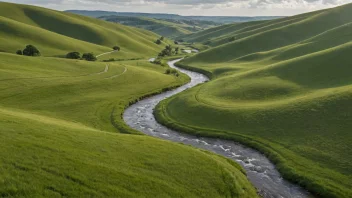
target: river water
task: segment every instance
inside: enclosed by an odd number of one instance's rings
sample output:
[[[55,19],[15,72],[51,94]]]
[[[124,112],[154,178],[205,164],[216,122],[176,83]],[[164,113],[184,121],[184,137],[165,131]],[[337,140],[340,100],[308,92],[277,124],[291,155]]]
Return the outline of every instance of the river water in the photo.
[[[174,65],[178,60],[168,62],[169,66],[176,69],[185,74],[191,77],[191,82],[174,90],[162,93],[158,95],[142,100],[126,109],[123,116],[125,122],[132,128],[142,132],[148,135],[168,140],[175,142],[179,142],[216,153],[231,159],[243,166],[247,173],[247,177],[257,189],[262,197],[269,198],[299,198],[312,197],[306,190],[283,179],[272,163],[263,155],[257,151],[232,141],[212,138],[201,138],[172,130],[158,123],[153,116],[153,110],[158,103],[165,99],[204,82],[209,80],[207,77],[201,74],[179,68]]]

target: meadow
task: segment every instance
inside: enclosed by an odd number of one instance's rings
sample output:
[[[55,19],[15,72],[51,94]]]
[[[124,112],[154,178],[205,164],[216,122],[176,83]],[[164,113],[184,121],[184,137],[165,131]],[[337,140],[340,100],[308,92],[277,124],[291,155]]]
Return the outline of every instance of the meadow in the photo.
[[[352,111],[351,107],[352,91],[351,63],[352,41],[352,15],[351,17],[352,3],[339,7],[270,21],[252,22],[219,27],[190,35],[188,42],[195,41],[214,44],[213,48],[181,61],[178,66],[201,72],[210,77],[211,81],[166,100],[159,105],[155,113],[160,122],[170,127],[201,136],[209,136],[235,140],[259,150],[271,159],[285,178],[304,187],[318,197],[352,197],[352,174],[352,155],[350,147],[352,140],[351,129]],[[237,40],[228,40],[235,36]]]
[[[210,197],[257,197],[256,191],[247,179],[244,171],[238,164],[217,155],[183,145],[169,142],[143,135],[139,132],[131,129],[123,122],[121,115],[126,107],[144,97],[187,83],[189,78],[183,75],[177,76],[164,74],[167,68],[147,61],[161,51],[167,43],[160,45],[154,43],[160,36],[147,31],[76,15],[30,6],[16,4],[0,3],[0,136],[0,196],[5,197]],[[121,45],[121,51],[102,56],[95,62],[59,58],[72,51],[91,52],[99,54],[111,51],[114,45]],[[34,44],[42,53],[42,57],[29,57],[14,54],[17,49],[21,49],[28,44]],[[120,61],[101,62],[112,57]],[[70,28],[59,28],[63,26]]]

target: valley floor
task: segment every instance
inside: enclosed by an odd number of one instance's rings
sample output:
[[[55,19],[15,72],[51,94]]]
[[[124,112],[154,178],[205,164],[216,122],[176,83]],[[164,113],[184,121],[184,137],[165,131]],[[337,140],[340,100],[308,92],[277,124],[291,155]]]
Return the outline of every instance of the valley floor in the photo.
[[[127,127],[120,116],[130,103],[143,96],[161,92],[164,88],[177,86],[188,82],[187,76],[176,77],[164,74],[166,68],[152,64],[146,60],[110,62],[112,63],[78,61],[44,57],[29,57],[0,53],[0,133],[1,137],[0,160],[0,195],[18,197],[78,197],[176,197],[224,197],[228,196],[241,197],[256,197],[256,192],[245,176],[242,169],[234,165],[224,158],[189,147],[145,136]]]

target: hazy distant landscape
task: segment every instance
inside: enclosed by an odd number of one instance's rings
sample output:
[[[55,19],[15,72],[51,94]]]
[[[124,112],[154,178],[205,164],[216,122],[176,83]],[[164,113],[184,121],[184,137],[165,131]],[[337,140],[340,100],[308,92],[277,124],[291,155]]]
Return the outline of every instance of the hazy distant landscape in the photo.
[[[141,28],[151,31],[160,35],[175,39],[185,35],[217,26],[230,23],[235,23],[253,21],[269,20],[274,19],[283,18],[279,16],[258,16],[252,17],[230,16],[184,16],[172,14],[139,13],[127,12],[116,12],[98,11],[76,10],[67,10],[66,12],[102,19],[108,21],[130,26]]]
[[[137,17],[144,17],[157,19],[161,19],[184,20],[191,20],[208,21],[225,24],[226,23],[243,22],[263,20],[269,20],[278,18],[282,18],[282,16],[255,16],[251,17],[241,16],[184,16],[175,14],[157,13],[149,13],[127,12],[118,12],[100,11],[78,10],[68,10],[64,12],[68,12],[97,18],[104,16],[114,16]]]
[[[84,10],[74,6],[65,12],[32,5],[39,3],[29,0],[27,5],[0,1],[0,197],[7,197],[262,197],[305,197],[352,198],[352,132],[352,7],[351,3],[291,16],[183,16],[179,14],[164,14],[136,12],[120,12]]]

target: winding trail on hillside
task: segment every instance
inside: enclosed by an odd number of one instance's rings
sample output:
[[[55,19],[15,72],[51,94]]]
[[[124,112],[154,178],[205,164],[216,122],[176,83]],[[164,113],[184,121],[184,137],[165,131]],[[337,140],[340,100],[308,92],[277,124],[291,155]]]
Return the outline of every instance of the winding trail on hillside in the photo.
[[[120,76],[126,73],[128,69],[127,68],[125,65],[124,71],[122,73],[108,77],[104,78],[107,79],[112,79]]]
[[[142,100],[126,109],[123,115],[124,121],[131,127],[148,135],[164,139],[189,145],[214,152],[237,162],[243,166],[247,173],[247,177],[258,190],[258,192],[262,197],[269,198],[301,198],[312,197],[306,190],[283,179],[272,163],[263,155],[257,151],[232,141],[213,138],[201,138],[172,130],[158,123],[154,117],[153,111],[157,104],[163,100],[190,88],[209,80],[207,77],[201,74],[176,67],[174,64],[182,59],[177,60],[168,62],[169,66],[178,70],[191,78],[191,82],[176,89],[162,93],[158,95]]]
[[[104,55],[109,54],[120,51],[118,50],[114,50],[112,51],[103,53],[96,56],[97,58]]]

